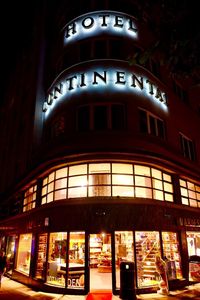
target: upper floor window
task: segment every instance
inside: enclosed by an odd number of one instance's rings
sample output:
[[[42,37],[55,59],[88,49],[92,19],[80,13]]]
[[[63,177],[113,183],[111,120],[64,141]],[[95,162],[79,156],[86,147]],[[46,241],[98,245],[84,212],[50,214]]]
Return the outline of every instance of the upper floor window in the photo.
[[[191,182],[186,180],[181,179],[179,180],[180,184],[180,187],[182,204],[188,205],[194,207],[200,207],[200,185],[197,185]]]
[[[37,185],[34,185],[30,187],[30,188],[25,191],[23,205],[23,212],[30,210],[34,208],[35,208],[36,204],[36,199]]]
[[[159,137],[163,139],[165,138],[165,128],[163,120],[162,120],[149,112],[141,109],[139,110],[140,126],[140,130],[142,133],[146,133]]]
[[[53,137],[57,137],[63,134],[64,134],[65,128],[65,120],[64,116],[60,116],[52,123],[51,136]]]
[[[185,157],[193,161],[195,160],[195,154],[194,145],[193,141],[182,134],[180,132],[180,140],[182,152],[184,156]]]
[[[124,105],[120,104],[110,104],[106,103],[108,104],[94,104],[82,106],[78,108],[77,115],[77,127],[79,131],[100,130],[121,130],[125,128],[125,109]]]
[[[51,173],[43,180],[42,195],[42,204],[58,200],[81,197],[109,196],[112,197],[131,197],[155,199],[156,200],[173,202],[173,187],[171,175],[155,168],[141,165],[134,165],[130,163],[90,163],[88,164],[84,164],[65,167]]]

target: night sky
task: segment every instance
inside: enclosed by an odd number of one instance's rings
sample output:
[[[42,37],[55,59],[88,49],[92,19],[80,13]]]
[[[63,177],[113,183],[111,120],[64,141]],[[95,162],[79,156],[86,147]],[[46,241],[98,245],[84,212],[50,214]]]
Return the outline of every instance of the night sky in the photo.
[[[16,60],[26,48],[29,42],[32,37],[31,33],[34,27],[33,20],[33,12],[35,10],[37,14],[38,4],[45,2],[42,0],[26,0],[28,1],[20,0],[10,0],[5,2],[1,11],[1,28],[1,74],[2,72],[1,90],[4,89],[4,85],[8,79],[9,75],[15,68]],[[200,25],[199,10],[196,10],[198,0],[191,0],[187,2],[190,13],[186,17],[187,22],[183,21],[184,28],[180,31],[184,34],[189,33],[190,38],[194,33],[199,32],[199,36],[196,47],[199,48],[200,46]],[[48,0],[50,1],[46,3],[51,3],[52,0]],[[199,58],[200,56],[200,49],[199,51]]]
[[[15,68],[17,57],[20,57],[22,51],[26,49],[26,45],[27,45],[30,38],[29,32],[33,29],[33,17],[32,10],[34,7],[34,1],[11,1],[13,0],[4,2],[3,10],[1,8],[1,16],[0,20],[1,24],[1,67],[2,79],[1,83],[3,90],[5,84],[8,79],[9,75]]]

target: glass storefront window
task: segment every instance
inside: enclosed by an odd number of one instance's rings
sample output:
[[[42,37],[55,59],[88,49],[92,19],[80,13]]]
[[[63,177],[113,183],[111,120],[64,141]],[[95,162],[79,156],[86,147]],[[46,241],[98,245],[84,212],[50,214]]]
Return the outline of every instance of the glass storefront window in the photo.
[[[85,285],[85,233],[83,232],[70,232],[69,247],[69,260],[68,267],[67,282],[67,286],[68,288],[77,289],[83,289]]]
[[[47,233],[43,233],[38,236],[37,253],[36,266],[35,277],[39,279],[45,279],[46,265],[47,247]]]
[[[132,262],[134,261],[133,248],[133,232],[131,231],[116,231],[115,234],[115,260],[116,280],[116,288],[119,289],[120,287],[120,263],[124,261],[128,261]]]
[[[189,260],[189,279],[192,281],[196,281],[194,282],[200,281],[200,232],[189,232],[189,231],[185,234],[187,234],[187,241]]]
[[[193,255],[200,256],[200,232],[189,232],[188,230],[187,234],[187,238],[188,254],[190,256],[195,256]]]
[[[28,275],[29,275],[30,269],[31,252],[32,238],[32,234],[21,234],[19,238],[18,252],[17,259],[17,265],[16,267],[17,271],[24,273]]]
[[[156,285],[160,282],[160,278],[157,272],[156,273],[155,258],[156,254],[159,254],[161,257],[160,246],[159,232],[151,231],[142,231],[140,232],[135,232],[135,240],[136,256],[137,278],[138,287],[144,287]]]
[[[14,261],[15,245],[15,240],[16,240],[15,236],[8,236],[7,241],[6,250],[7,264],[7,268],[6,272],[9,274],[12,274],[13,269],[14,265]]]
[[[182,277],[182,271],[181,260],[179,243],[177,235],[177,233],[171,232],[162,232],[163,250],[164,259],[166,263],[167,267],[167,271],[168,277],[169,280],[176,279],[181,279]]]
[[[54,233],[50,233],[49,242],[48,262],[47,269],[47,283],[54,285],[65,286],[66,270],[66,257],[67,237],[67,233],[65,232],[56,232]]]

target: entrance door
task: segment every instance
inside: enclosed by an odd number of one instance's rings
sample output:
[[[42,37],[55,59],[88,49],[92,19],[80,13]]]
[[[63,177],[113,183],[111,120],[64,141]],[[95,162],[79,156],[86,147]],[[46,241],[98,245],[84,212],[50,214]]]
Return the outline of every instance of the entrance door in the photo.
[[[111,243],[111,234],[101,233],[97,234],[90,234],[89,239],[89,258],[90,280],[90,290],[96,290],[107,289],[112,290],[112,270]]]

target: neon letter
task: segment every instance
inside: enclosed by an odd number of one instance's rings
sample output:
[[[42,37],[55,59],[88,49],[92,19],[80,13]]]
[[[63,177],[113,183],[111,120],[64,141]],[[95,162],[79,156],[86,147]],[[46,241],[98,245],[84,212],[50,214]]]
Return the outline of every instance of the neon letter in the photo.
[[[116,72],[117,80],[115,83],[116,84],[121,84],[125,85],[126,81],[124,80],[125,74],[125,72],[119,71]]]
[[[98,76],[105,84],[107,82],[106,75],[107,75],[106,71],[102,72],[105,74],[101,75],[97,72],[95,70],[94,73],[94,79],[93,84],[98,84],[98,82],[96,80]]]
[[[74,34],[78,31],[76,31],[76,26],[75,22],[73,23],[72,23],[67,26],[66,35],[65,34],[66,38],[70,37],[70,32],[69,34],[70,30],[72,34]]]

